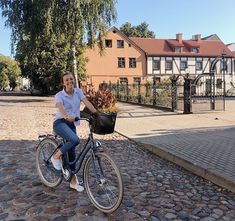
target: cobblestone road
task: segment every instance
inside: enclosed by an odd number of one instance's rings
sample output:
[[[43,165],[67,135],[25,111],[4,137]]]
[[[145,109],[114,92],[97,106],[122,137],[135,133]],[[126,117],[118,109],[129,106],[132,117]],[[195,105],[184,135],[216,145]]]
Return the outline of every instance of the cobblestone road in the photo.
[[[136,144],[130,141],[116,133],[107,136],[96,136],[104,144],[105,148],[112,156],[119,166],[123,175],[125,188],[125,193],[122,205],[114,214],[106,215],[96,210],[90,202],[85,192],[83,193],[78,193],[68,188],[68,184],[64,182],[55,189],[50,189],[42,185],[36,172],[35,163],[35,147],[37,143],[37,138],[39,134],[51,133],[51,124],[55,109],[52,102],[52,98],[21,96],[0,96],[0,185],[0,220],[30,220],[34,221],[38,220],[43,221],[51,220],[56,221],[113,221],[170,220],[178,221],[181,220],[202,220],[206,221],[221,220],[229,221],[235,220],[235,195],[176,166],[163,160],[152,154],[139,148]],[[79,132],[82,138],[84,138],[87,130],[86,125],[81,125]]]

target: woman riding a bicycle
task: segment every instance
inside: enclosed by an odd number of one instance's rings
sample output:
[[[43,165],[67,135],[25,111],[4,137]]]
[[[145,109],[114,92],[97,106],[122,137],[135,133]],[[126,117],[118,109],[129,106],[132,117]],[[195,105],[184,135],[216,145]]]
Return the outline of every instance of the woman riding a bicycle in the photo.
[[[76,157],[75,151],[75,147],[80,143],[80,139],[76,133],[76,126],[78,126],[80,122],[75,120],[76,117],[80,117],[80,103],[83,102],[86,107],[93,113],[96,113],[97,111],[94,107],[88,100],[85,96],[80,88],[75,88],[74,85],[75,80],[73,74],[68,71],[62,74],[61,81],[63,85],[63,90],[59,91],[55,96],[55,103],[58,110],[55,116],[53,124],[53,128],[54,132],[67,141],[51,158],[52,164],[56,170],[62,170],[62,160],[61,158],[63,154],[68,153],[68,157],[70,162],[74,161]],[[80,192],[84,190],[83,186],[79,184],[79,183],[75,174],[70,181],[70,187]],[[76,169],[74,164],[69,167],[73,171]]]

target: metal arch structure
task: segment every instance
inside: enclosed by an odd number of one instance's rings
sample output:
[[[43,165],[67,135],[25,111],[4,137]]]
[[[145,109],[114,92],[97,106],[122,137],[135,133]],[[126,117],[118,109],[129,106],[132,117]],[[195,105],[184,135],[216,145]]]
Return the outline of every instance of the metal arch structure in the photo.
[[[210,103],[210,110],[214,110],[218,109],[223,110],[225,109],[225,73],[227,66],[225,55],[226,54],[222,54],[222,55],[215,58],[212,62],[210,66],[209,73],[205,73],[199,74],[196,78],[192,80],[191,84],[191,88],[195,88],[195,91],[191,90],[191,102],[193,106],[196,102],[195,101],[203,100],[204,98],[205,103],[208,102]],[[199,85],[199,82],[203,82],[204,86],[203,88],[204,92],[203,91],[203,96],[200,97],[200,95],[196,93],[196,89]],[[218,62],[221,62],[222,66],[221,70],[220,75],[217,75],[216,70],[217,72],[216,66]],[[218,104],[216,109],[216,103],[220,103],[222,107],[218,108]]]
[[[223,56],[219,56],[214,59],[211,64],[209,73],[204,73],[200,74],[194,79],[193,79],[192,83],[195,84],[196,84],[201,77],[215,74],[216,70],[216,64],[220,61],[224,62],[223,63],[224,66],[225,56],[226,55],[221,55]],[[224,69],[223,70],[224,72]]]
[[[215,58],[211,62],[210,68],[209,69],[209,73],[204,72],[206,68],[205,66],[202,74],[197,75],[197,77],[193,79],[190,79],[189,74],[175,74],[171,77],[172,85],[172,111],[177,110],[183,110],[185,114],[191,113],[200,109],[200,111],[209,110],[225,110],[225,69],[227,64],[224,62],[226,61],[225,54],[223,54]],[[178,93],[179,85],[176,83],[181,76],[184,80],[184,83],[181,88],[181,92],[183,88],[183,96],[178,96],[179,92]],[[216,66],[218,62],[222,62],[222,67],[221,72],[217,73]],[[183,102],[183,106],[179,105]],[[209,60],[206,65],[209,64]]]

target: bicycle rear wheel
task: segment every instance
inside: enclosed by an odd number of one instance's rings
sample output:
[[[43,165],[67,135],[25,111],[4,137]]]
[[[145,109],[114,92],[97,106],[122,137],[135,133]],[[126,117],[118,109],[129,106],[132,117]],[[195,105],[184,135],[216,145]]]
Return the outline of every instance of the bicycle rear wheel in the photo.
[[[91,156],[87,159],[84,168],[84,182],[85,186],[88,196],[95,207],[105,213],[110,213],[115,211],[120,205],[122,201],[124,189],[123,191],[123,182],[121,174],[118,168],[115,163],[110,156],[105,153],[101,152],[95,152],[95,159]]]
[[[42,183],[49,187],[54,187],[58,186],[61,182],[62,181],[62,177],[61,173],[54,168],[51,162],[51,160],[48,161],[48,159],[56,148],[58,146],[55,140],[50,138],[44,138],[39,144],[37,148],[36,155],[36,167]]]

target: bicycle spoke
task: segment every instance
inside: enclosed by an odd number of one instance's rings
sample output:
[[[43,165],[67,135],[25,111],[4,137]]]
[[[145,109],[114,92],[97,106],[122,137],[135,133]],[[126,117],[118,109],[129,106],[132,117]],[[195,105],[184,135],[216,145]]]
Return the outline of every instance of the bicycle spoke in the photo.
[[[116,210],[120,204],[123,196],[123,186],[121,176],[119,171],[112,159],[108,155],[104,153],[97,153],[94,162],[91,157],[85,165],[85,185],[87,189],[88,195],[95,206],[99,209],[104,212],[111,212]]]
[[[49,158],[54,151],[57,147],[57,145],[55,141],[51,139],[47,138],[42,141],[37,149],[36,158],[36,164],[39,175],[41,179],[44,184],[50,187],[54,187],[60,184],[61,180],[62,182],[61,173],[57,171],[56,171],[52,164],[50,160],[48,161]]]

